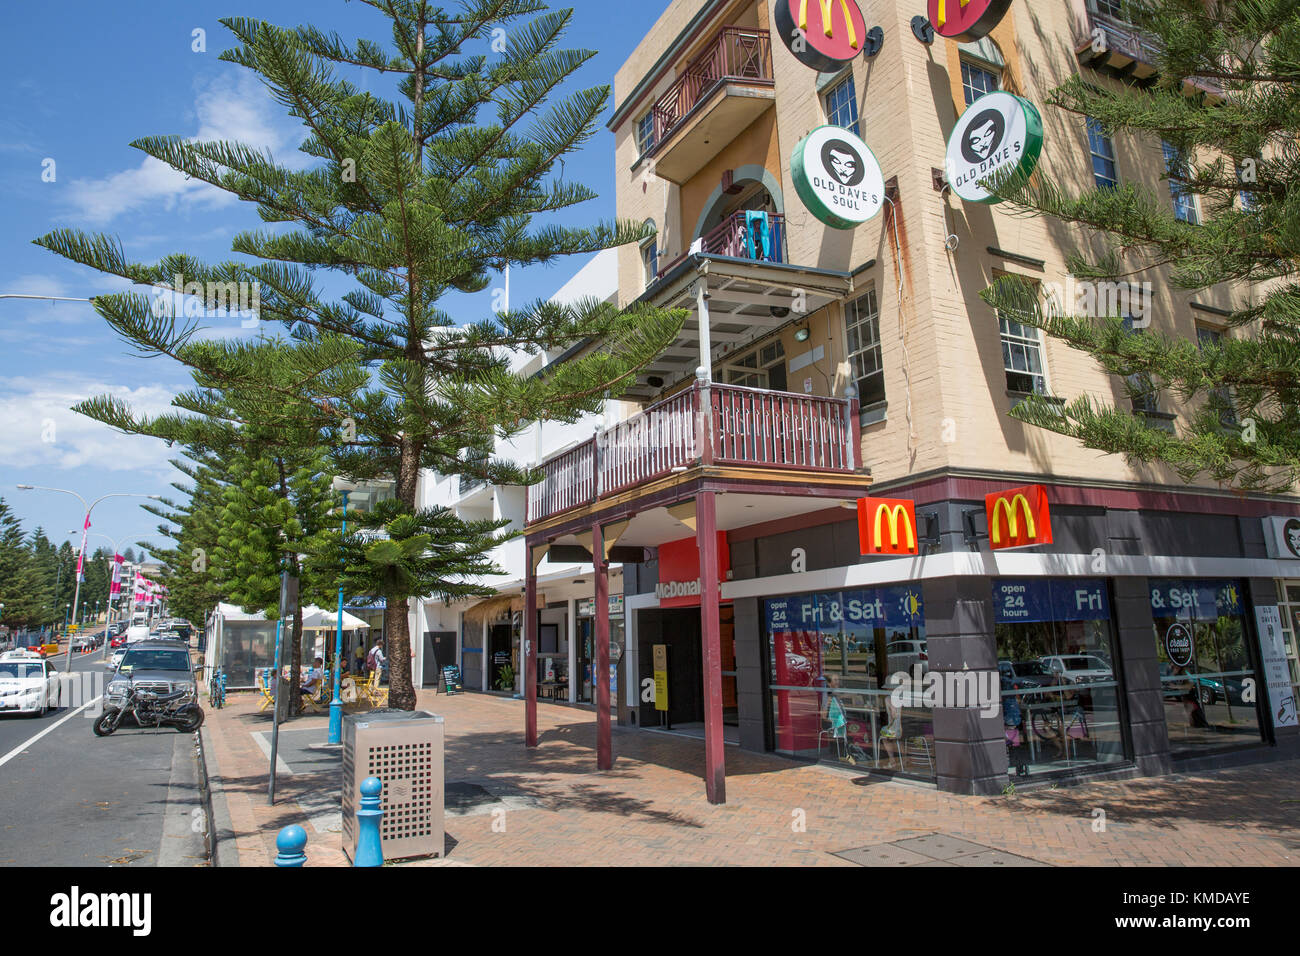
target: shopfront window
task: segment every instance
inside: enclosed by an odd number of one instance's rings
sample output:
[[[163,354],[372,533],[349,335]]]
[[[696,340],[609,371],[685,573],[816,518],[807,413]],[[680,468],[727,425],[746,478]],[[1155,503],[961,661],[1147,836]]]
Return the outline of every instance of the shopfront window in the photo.
[[[1161,688],[1172,753],[1176,756],[1260,743],[1262,736],[1256,701],[1265,691],[1258,683],[1249,647],[1243,591],[1239,582],[1220,580],[1152,579],[1149,586],[1160,672]]]
[[[779,753],[888,770],[929,780],[935,778],[933,710],[925,706],[918,689],[929,665],[920,588],[905,585],[789,596],[764,600],[768,656],[768,695],[772,721],[772,747]],[[905,675],[901,684],[890,679],[895,675]]]
[[[1105,579],[996,579],[993,584],[996,646],[1009,774],[1028,775],[1124,761],[1127,755],[1121,723],[1108,586]]]

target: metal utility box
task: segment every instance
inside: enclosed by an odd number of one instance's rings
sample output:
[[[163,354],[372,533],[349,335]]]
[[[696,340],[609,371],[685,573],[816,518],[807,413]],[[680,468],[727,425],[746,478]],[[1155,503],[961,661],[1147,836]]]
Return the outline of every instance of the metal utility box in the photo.
[[[424,711],[380,710],[345,716],[343,732],[342,799],[343,848],[350,859],[354,859],[358,834],[356,815],[360,799],[359,784],[370,775],[382,781],[381,843],[385,860],[434,855],[441,857],[444,851],[444,718]]]

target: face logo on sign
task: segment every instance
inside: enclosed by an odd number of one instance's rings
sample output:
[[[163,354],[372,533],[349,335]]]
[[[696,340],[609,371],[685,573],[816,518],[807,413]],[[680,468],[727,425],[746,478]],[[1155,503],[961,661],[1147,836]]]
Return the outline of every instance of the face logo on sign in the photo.
[[[1284,526],[1284,539],[1289,550],[1298,558],[1300,558],[1300,519],[1288,519]]]
[[[1011,0],[929,0],[928,7],[929,20],[939,35],[964,43],[974,42],[988,35],[1004,17],[1010,8]]]
[[[1009,93],[994,91],[981,96],[958,120],[951,134],[946,153],[946,177],[953,192],[964,201],[985,204],[1000,202],[999,198],[988,192],[983,183],[1014,171],[1027,176],[1036,168],[1043,144],[1043,127],[1040,113],[1029,101]]]
[[[963,156],[972,164],[978,164],[988,159],[1002,143],[1006,129],[1005,119],[998,110],[985,110],[972,121],[966,139],[962,145]]]
[[[844,186],[854,186],[861,182],[866,175],[861,156],[852,146],[841,140],[829,140],[822,148],[822,156],[823,166]]]
[[[850,229],[878,215],[884,201],[884,177],[878,162],[864,141],[843,127],[827,125],[814,130],[796,144],[791,157],[791,169],[797,193],[807,208],[822,222],[839,229]]]
[[[862,53],[867,33],[866,23],[856,0],[777,0],[775,14],[777,31],[788,49],[804,65],[822,72],[836,71]]]

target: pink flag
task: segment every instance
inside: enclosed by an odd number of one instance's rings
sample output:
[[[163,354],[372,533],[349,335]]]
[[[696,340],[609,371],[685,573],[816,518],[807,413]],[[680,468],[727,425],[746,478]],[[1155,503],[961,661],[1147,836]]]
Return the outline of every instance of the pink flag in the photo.
[[[123,569],[124,557],[115,553],[114,556],[111,577],[110,595],[116,595],[121,593],[121,581]]]

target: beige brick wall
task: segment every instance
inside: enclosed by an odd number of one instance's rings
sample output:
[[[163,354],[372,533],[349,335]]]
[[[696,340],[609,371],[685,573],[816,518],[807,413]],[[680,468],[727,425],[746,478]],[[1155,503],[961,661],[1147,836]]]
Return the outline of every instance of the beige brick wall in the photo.
[[[870,26],[882,26],[886,43],[877,58],[852,63],[862,135],[900,191],[897,233],[903,256],[895,256],[895,221],[887,214],[848,232],[823,225],[804,208],[794,191],[788,158],[798,139],[825,121],[814,72],[798,62],[774,35],[775,144],[753,136],[754,164],[778,157],[792,263],[849,272],[875,258],[877,265],[857,276],[855,295],[871,282],[878,290],[888,420],[863,430],[863,458],[878,482],[891,482],[939,468],[990,469],[1106,481],[1180,482],[1162,468],[1136,467],[1010,418],[997,318],[979,297],[996,270],[1024,274],[1038,281],[1065,283],[1065,255],[1075,248],[1101,249],[1096,236],[1054,221],[1014,215],[1002,207],[975,205],[933,190],[931,168],[943,168],[946,142],[961,104],[957,45],[943,41],[923,46],[911,33],[910,20],[925,9],[922,0],[877,0],[861,4]],[[1093,182],[1084,118],[1044,105],[1046,93],[1080,69],[1074,50],[1084,0],[1018,0],[997,32],[1013,88],[1040,107],[1046,129],[1040,174],[1073,189],[1090,188]],[[634,118],[615,131],[618,214],[633,219],[653,218],[661,228],[660,255],[677,256],[689,243],[698,212],[693,182],[680,189],[654,177],[648,163],[635,165]],[[1069,401],[1086,392],[1104,401],[1125,401],[1122,384],[1085,355],[1049,339],[1043,344],[1050,392]],[[699,8],[698,0],[675,0],[615,78],[620,102]],[[1120,133],[1114,137],[1121,181],[1145,183],[1168,201],[1160,144]],[[1169,288],[1165,271],[1145,275],[1155,286],[1151,328],[1194,338],[1198,315],[1187,305],[1193,297]],[[637,249],[620,250],[620,299],[626,303],[644,291]],[[1194,297],[1200,303],[1226,307],[1245,293],[1220,288]],[[989,246],[1046,261],[1042,270],[1000,259],[988,252]],[[842,361],[844,331],[833,306],[828,333]],[[713,27],[749,16],[753,4],[738,4]],[[759,22],[772,23],[776,0],[760,0]],[[1162,410],[1185,414],[1173,396],[1161,396]],[[790,389],[800,391],[804,372],[790,375]],[[700,173],[717,180],[716,162]],[[656,87],[655,96],[673,81],[668,75]],[[944,247],[949,234],[956,236],[955,251]],[[1087,69],[1092,82],[1112,82]],[[733,150],[725,166],[743,161]]]

